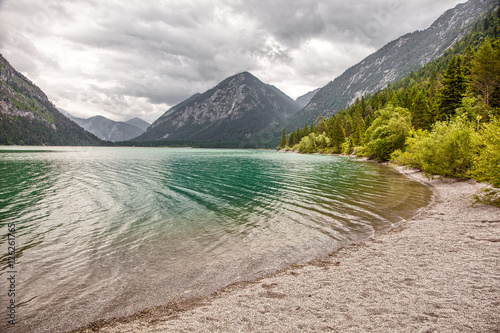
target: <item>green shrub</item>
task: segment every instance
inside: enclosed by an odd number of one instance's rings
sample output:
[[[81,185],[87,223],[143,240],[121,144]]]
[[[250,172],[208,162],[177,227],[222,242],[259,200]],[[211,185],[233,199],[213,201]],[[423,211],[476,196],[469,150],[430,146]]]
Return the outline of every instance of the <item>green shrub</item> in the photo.
[[[302,153],[311,153],[315,152],[315,142],[314,138],[315,134],[313,132],[312,134],[302,138],[299,144],[298,150]]]
[[[414,148],[417,142],[429,136],[429,132],[427,130],[419,129],[415,131],[411,131],[405,142],[405,147],[410,147],[406,150],[398,149],[391,154],[390,162],[399,165],[404,165],[415,168],[421,168],[421,164],[416,160],[416,154],[414,153],[415,149]]]
[[[341,153],[344,155],[350,155],[353,153],[354,149],[354,145],[351,137],[348,140],[344,141],[341,145]]]
[[[313,153],[321,151],[327,147],[331,146],[331,141],[324,133],[319,135],[312,133],[307,136],[302,138],[298,146],[298,151],[302,153]]]
[[[496,187],[500,187],[500,118],[496,118],[489,123],[482,125],[482,127],[476,138],[476,142],[479,147],[479,154],[475,156],[471,173],[472,177],[480,181],[485,181],[489,182]]]
[[[469,178],[469,170],[472,164],[472,160],[477,146],[474,139],[475,132],[474,125],[470,123],[463,118],[459,117],[450,122],[438,122],[434,124],[432,131],[428,133],[425,131],[416,132],[407,141],[407,150],[405,153],[393,154],[394,161],[419,168],[428,175],[441,175],[447,177],[454,177],[464,179]]]
[[[404,149],[405,141],[412,129],[410,112],[406,109],[390,105],[382,110],[379,110],[376,114],[377,118],[372,123],[365,133],[365,144],[364,155],[377,160],[390,160],[390,154],[399,149]]]
[[[487,188],[480,191],[473,196],[474,200],[474,203],[489,204],[494,205],[500,207],[500,190],[498,189],[491,188]]]

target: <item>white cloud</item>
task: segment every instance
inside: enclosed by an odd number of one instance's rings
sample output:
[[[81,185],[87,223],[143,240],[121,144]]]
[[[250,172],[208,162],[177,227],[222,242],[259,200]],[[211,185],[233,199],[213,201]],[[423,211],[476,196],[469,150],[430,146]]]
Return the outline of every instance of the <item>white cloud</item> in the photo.
[[[406,33],[429,26],[441,13],[457,4],[460,0],[443,0],[438,2],[430,0],[409,1],[399,0],[376,1],[360,0],[356,1],[248,0],[187,1],[169,0],[151,2],[139,1],[65,1],[5,0],[0,2],[0,51],[16,69],[22,72],[40,86],[57,105],[78,116],[89,116],[101,114],[115,120],[124,120],[137,116],[152,122],[171,106],[198,92],[203,92],[229,76],[242,71],[250,71],[267,83],[273,84],[294,98],[325,84],[386,43]]]

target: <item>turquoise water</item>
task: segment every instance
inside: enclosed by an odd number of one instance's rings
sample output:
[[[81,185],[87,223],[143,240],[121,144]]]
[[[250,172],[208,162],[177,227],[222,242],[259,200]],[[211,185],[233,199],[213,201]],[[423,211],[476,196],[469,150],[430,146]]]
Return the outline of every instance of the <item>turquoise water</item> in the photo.
[[[377,231],[409,217],[429,202],[430,192],[425,186],[410,180],[385,166],[332,156],[281,154],[273,151],[142,148],[4,147],[0,149],[0,251],[1,265],[0,316],[6,318],[8,263],[8,224],[16,225],[16,313],[19,331],[68,330],[99,319],[125,315],[183,298],[206,294],[228,284],[253,278],[329,252],[351,241],[368,237]],[[0,327],[10,327],[3,318]]]

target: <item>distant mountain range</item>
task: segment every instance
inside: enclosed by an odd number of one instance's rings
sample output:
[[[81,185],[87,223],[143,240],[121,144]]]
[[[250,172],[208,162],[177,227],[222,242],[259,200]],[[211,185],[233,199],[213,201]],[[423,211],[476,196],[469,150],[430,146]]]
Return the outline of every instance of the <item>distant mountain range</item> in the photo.
[[[89,132],[93,134],[102,140],[114,142],[121,141],[127,141],[135,138],[144,133],[150,124],[143,120],[136,117],[124,122],[116,122],[100,115],[87,118],[79,118],[74,116],[65,110],[60,108],[58,110],[67,117]]]
[[[285,106],[276,107],[277,103],[258,97],[254,92],[271,86],[266,85],[249,73],[242,73],[229,78],[202,95],[198,94],[173,107],[163,115],[142,135],[135,140],[141,141],[172,142],[239,142],[240,146],[261,147],[275,147],[284,126],[290,131],[316,121],[318,115],[329,116],[346,107],[356,99],[385,87],[443,55],[445,51],[472,29],[473,24],[497,4],[499,0],[471,0],[446,12],[433,23],[428,29],[407,34],[388,44],[349,69],[325,86],[298,98],[295,103],[291,103],[289,98],[279,91],[279,99],[272,97],[274,101],[280,100]],[[279,108],[290,110],[286,112],[275,112]]]
[[[484,17],[489,10],[499,5],[498,0],[471,0],[444,13],[428,29],[407,34],[391,42],[349,69],[325,86],[300,97],[294,101],[275,87],[264,83],[248,72],[240,73],[226,79],[213,88],[202,94],[197,94],[168,110],[150,126],[138,118],[125,122],[115,122],[100,116],[87,119],[72,118],[73,123],[62,115],[39,89],[23,76],[15,71],[4,58],[0,56],[0,144],[73,144],[86,145],[105,144],[95,136],[105,140],[114,141],[132,140],[128,144],[161,145],[197,145],[219,147],[275,147],[285,126],[289,131],[315,121],[320,114],[327,117],[346,107],[356,99],[385,87],[443,55],[445,51],[471,30],[476,21]],[[78,127],[74,122],[96,135],[91,134]]]
[[[106,143],[83,129],[60,113],[41,90],[29,80],[14,69],[4,57],[0,54],[0,144],[9,145],[15,144],[24,145],[105,145]]]
[[[197,94],[168,110],[148,128],[144,134],[133,140],[136,141],[161,141],[165,143],[183,141],[208,144],[215,146],[223,145],[232,146],[242,146],[251,141],[252,137],[265,128],[273,124],[280,124],[300,110],[300,105],[275,87],[264,83],[248,72],[244,72],[225,79],[215,87],[202,94]]]

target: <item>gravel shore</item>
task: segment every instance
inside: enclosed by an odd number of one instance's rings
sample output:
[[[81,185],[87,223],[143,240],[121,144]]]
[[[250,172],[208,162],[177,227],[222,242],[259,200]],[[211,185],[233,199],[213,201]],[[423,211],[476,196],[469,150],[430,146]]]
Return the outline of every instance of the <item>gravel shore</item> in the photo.
[[[360,243],[348,246],[315,261],[298,265],[253,282],[230,286],[206,298],[186,301],[138,314],[132,317],[93,326],[100,332],[386,332],[500,332],[500,208],[472,203],[471,195],[486,185],[450,180],[428,180],[419,172],[401,169],[406,175],[429,185],[434,193],[434,202],[410,220]]]

